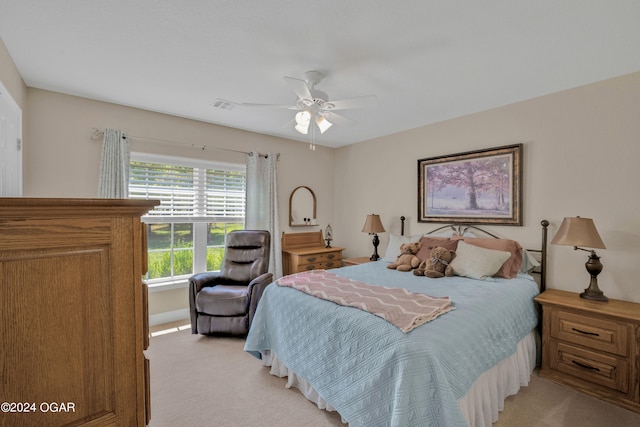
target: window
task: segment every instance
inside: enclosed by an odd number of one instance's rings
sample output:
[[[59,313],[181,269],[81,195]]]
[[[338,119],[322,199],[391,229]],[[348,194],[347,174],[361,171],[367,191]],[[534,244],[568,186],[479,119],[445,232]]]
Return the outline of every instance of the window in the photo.
[[[137,199],[156,199],[162,201],[160,205],[143,217],[147,227],[149,271],[146,276],[150,285],[183,281],[195,272],[219,270],[222,262],[226,234],[231,231],[244,228],[246,182],[245,165],[224,164],[138,153],[132,153],[130,166],[129,197]]]

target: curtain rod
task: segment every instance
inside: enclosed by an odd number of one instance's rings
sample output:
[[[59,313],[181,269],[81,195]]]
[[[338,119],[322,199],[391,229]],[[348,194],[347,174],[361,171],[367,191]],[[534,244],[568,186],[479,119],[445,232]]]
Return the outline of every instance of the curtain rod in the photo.
[[[208,149],[213,149],[244,154],[251,156],[253,155],[253,152],[249,152],[205,145],[201,145],[161,139],[144,137],[131,135],[123,133],[122,139],[126,138],[159,142],[164,143],[187,146],[195,147],[199,148],[203,150]],[[104,135],[104,131],[102,131],[96,128],[92,128],[92,134],[91,139],[94,140],[98,139]],[[267,157],[269,155],[258,153],[259,156]],[[279,153],[277,153],[277,158],[279,158]]]

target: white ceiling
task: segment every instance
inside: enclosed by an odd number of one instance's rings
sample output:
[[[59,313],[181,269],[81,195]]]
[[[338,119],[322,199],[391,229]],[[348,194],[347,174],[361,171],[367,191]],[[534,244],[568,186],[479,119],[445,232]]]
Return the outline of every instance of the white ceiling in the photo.
[[[348,1],[264,0],[135,0],[0,0],[0,35],[28,86],[151,110],[305,142],[310,140],[292,129],[293,110],[238,107],[228,111],[211,107],[217,97],[239,103],[293,104],[297,100],[283,76],[303,78],[305,70],[325,71],[326,78],[316,87],[334,99],[376,94],[378,106],[360,110],[343,110],[343,115],[358,122],[353,126],[334,126],[316,139],[316,144],[337,147],[370,139],[633,72],[640,71],[640,0],[352,0]]]

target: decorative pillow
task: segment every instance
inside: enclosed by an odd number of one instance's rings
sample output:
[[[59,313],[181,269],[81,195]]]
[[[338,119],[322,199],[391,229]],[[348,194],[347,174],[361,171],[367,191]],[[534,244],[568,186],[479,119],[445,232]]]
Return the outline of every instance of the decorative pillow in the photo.
[[[525,249],[523,249],[523,257],[522,264],[520,268],[520,273],[524,273],[528,274],[532,272],[536,268],[540,266],[540,263],[537,258]]]
[[[511,252],[487,249],[467,243],[463,240],[458,242],[455,259],[450,264],[456,275],[479,279],[494,276],[496,273],[511,256]]]
[[[423,261],[430,257],[431,251],[434,247],[438,246],[446,248],[446,249],[455,251],[457,247],[458,241],[443,237],[439,237],[423,236],[420,240],[421,245],[420,249],[416,255],[421,261]]]
[[[484,238],[464,238],[464,242],[487,249],[510,252],[510,257],[498,271],[493,275],[497,277],[508,278],[515,278],[519,272],[523,261],[523,249],[519,243],[513,240],[506,239]]]
[[[385,254],[382,259],[384,261],[391,262],[395,262],[397,258],[400,254],[400,248],[401,244],[406,243],[419,242],[422,236],[421,234],[417,235],[409,236],[403,236],[392,234],[390,234],[389,238],[389,242],[386,249]]]

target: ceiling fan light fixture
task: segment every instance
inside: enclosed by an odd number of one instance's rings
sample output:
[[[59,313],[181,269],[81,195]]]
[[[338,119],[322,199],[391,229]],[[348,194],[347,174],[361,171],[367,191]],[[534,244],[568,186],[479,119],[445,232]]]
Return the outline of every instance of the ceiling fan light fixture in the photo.
[[[298,112],[295,116],[296,123],[295,130],[304,135],[308,134],[308,131],[311,118],[311,113],[306,110]]]
[[[311,113],[309,111],[305,110],[297,113],[295,116],[296,123],[299,125],[308,125],[310,122],[311,117]]]
[[[302,134],[307,135],[309,126],[308,124],[306,125],[297,124],[294,128],[297,131]]]
[[[333,124],[326,119],[326,118],[322,116],[318,116],[317,120],[316,118],[316,123],[318,127],[320,130],[321,134],[324,134]]]
[[[350,125],[356,122],[333,111],[335,110],[346,110],[366,107],[375,104],[377,97],[370,95],[329,101],[328,95],[324,92],[316,89],[316,85],[325,77],[324,72],[310,71],[305,73],[306,80],[285,76],[286,81],[296,95],[295,105],[260,104],[244,103],[239,105],[255,107],[260,106],[275,108],[282,108],[296,111],[294,118],[294,129],[301,134],[311,136],[311,146],[314,147],[315,136],[319,133],[323,134],[334,125]],[[290,128],[292,120],[289,120],[283,127]],[[224,100],[220,100],[220,105],[225,105]]]

